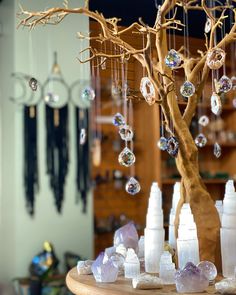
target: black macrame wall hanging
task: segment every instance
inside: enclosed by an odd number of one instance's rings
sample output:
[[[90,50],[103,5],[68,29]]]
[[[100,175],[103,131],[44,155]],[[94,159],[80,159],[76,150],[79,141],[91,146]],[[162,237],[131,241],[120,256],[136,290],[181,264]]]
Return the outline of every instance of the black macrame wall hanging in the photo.
[[[76,120],[76,139],[77,173],[77,178],[76,176],[77,184],[77,203],[81,198],[83,206],[83,212],[86,212],[87,198],[88,193],[90,186],[90,170],[89,147],[89,109],[82,109],[75,106]]]
[[[59,109],[52,108],[46,104],[46,129],[47,159],[47,172],[50,178],[50,185],[54,194],[55,204],[58,212],[61,213],[62,208],[62,204],[64,197],[64,188],[67,174],[68,170],[69,158],[69,154],[68,145],[69,141],[68,130],[68,105],[63,106]]]
[[[38,172],[37,149],[37,106],[24,106],[24,183],[26,203],[27,210],[31,216],[34,214],[34,208],[35,194],[38,190]]]

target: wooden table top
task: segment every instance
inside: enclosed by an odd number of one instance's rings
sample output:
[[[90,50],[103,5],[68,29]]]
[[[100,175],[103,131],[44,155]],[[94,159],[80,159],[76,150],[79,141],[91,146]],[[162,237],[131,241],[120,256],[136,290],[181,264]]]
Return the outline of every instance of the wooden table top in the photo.
[[[175,285],[164,286],[164,289],[146,290],[137,290],[132,288],[131,280],[127,279],[123,277],[118,277],[118,280],[114,283],[97,283],[92,275],[78,275],[76,268],[69,271],[66,278],[66,282],[69,289],[73,294],[80,295],[136,295],[165,294],[174,295],[178,294],[175,288]],[[195,293],[198,294],[215,294],[216,292],[214,286],[209,286],[207,290],[203,293]],[[192,292],[191,295],[195,295]]]

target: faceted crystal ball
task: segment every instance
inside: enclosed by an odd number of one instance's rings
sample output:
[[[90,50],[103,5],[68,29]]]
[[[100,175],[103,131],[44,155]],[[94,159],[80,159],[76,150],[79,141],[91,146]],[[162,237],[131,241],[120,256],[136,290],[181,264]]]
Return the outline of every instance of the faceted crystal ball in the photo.
[[[201,262],[196,266],[201,269],[206,277],[207,277],[210,282],[213,282],[217,276],[217,271],[216,266],[211,262],[207,261],[203,261]]]
[[[119,164],[125,166],[125,167],[129,167],[134,164],[136,159],[135,160],[135,156],[134,154],[129,148],[125,147],[121,153],[119,155],[118,160]]]
[[[202,270],[189,261],[184,268],[183,270],[178,270],[175,275],[175,279],[176,287],[178,293],[195,293],[202,292],[207,288],[209,284],[209,280],[208,279],[205,275]]]
[[[125,188],[127,193],[130,193],[128,194],[134,195],[140,192],[141,188],[139,182],[133,177],[131,177],[126,184]]]
[[[114,246],[117,247],[122,244],[127,248],[125,249],[131,248],[135,250],[137,253],[138,249],[138,243],[139,239],[137,231],[135,226],[133,222],[129,222],[129,223],[116,230],[114,237]]]
[[[232,88],[232,80],[226,76],[224,75],[223,75],[218,82],[219,88],[219,92],[223,92],[225,93],[229,92]]]
[[[195,87],[191,82],[187,81],[186,80],[182,86],[181,85],[180,92],[183,97],[191,97],[195,92]]]
[[[220,157],[222,153],[221,146],[216,142],[214,145],[213,149],[213,153],[216,158],[219,158]]]
[[[114,125],[118,127],[124,126],[126,124],[125,119],[122,114],[118,113],[116,113],[113,118],[113,125]]]
[[[93,101],[95,98],[95,90],[94,92],[93,88],[89,87],[86,87],[82,92],[81,96],[83,100],[88,101]]]
[[[118,266],[117,268],[109,258],[105,263],[104,260],[104,252],[101,252],[94,262],[93,263],[91,268],[96,282],[109,283],[115,282],[117,280],[118,272]]]
[[[201,133],[200,134],[199,133],[195,139],[195,142],[196,146],[200,147],[200,148],[204,147],[207,143],[207,139],[205,135]]]
[[[180,66],[181,62],[181,58],[176,50],[172,49],[168,52],[168,53],[165,59],[165,62],[166,66],[167,66],[172,69],[176,68],[176,67]]]
[[[32,90],[32,91],[36,91],[38,86],[38,81],[34,78],[32,77],[29,81],[29,85]]]
[[[123,125],[125,126],[120,127],[119,132],[120,135],[122,140],[127,141],[131,141],[133,138],[133,131],[131,127],[127,125]]]
[[[167,140],[168,142],[167,138],[166,138],[162,136],[162,138],[161,136],[157,143],[158,148],[163,151],[165,151],[167,148]]]

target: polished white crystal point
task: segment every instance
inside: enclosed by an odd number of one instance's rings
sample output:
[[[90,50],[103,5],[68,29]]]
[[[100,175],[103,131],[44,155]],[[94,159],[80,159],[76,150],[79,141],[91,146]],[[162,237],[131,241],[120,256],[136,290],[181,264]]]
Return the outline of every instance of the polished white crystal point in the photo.
[[[146,217],[146,227],[144,231],[145,241],[144,253],[145,259],[145,271],[149,273],[158,273],[159,269],[159,265],[160,257],[164,249],[164,234],[165,234],[163,226],[163,221],[162,198],[162,194],[158,185],[155,181],[152,185],[148,205],[148,209]]]
[[[224,279],[219,282],[218,281],[215,285],[215,288],[218,293],[225,294],[236,294],[236,279],[234,278],[226,278],[228,279]]]
[[[191,211],[190,204],[186,203],[182,205],[182,207],[180,212],[177,245],[178,260],[179,268],[184,268],[185,265],[189,262],[191,262],[195,264],[195,265],[199,263],[199,246],[197,234],[197,230],[196,225],[194,221],[193,215]]]
[[[92,270],[91,267],[94,261],[90,260],[85,260],[87,261],[78,261],[77,266],[77,271],[79,275],[85,275],[92,274]]]
[[[142,273],[132,280],[132,285],[134,289],[147,290],[156,289],[160,289],[163,287],[162,280],[156,276],[151,275],[146,273]]]
[[[172,256],[170,252],[166,251],[164,251],[160,259],[160,265],[159,276],[162,280],[164,285],[174,284],[175,282],[175,271],[176,273],[175,265],[172,261]]]
[[[129,248],[127,252],[127,254],[124,265],[125,278],[133,278],[137,277],[140,273],[140,263],[138,258],[136,254],[132,248]]]
[[[175,220],[176,210],[178,203],[180,199],[180,182],[176,182],[174,186],[174,188],[172,200],[172,207],[170,212],[169,221],[169,244],[170,244],[172,248],[176,249],[176,243],[175,230],[175,226],[174,224]]]

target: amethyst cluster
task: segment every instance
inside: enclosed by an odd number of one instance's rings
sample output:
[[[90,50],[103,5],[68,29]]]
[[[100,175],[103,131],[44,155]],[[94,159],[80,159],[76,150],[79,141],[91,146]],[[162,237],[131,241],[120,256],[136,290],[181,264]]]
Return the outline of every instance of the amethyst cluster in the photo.
[[[116,230],[114,237],[114,246],[116,247],[120,245],[121,244],[123,244],[127,249],[130,248],[134,249],[137,254],[138,248],[138,243],[139,239],[137,231],[133,222],[129,222],[129,223]]]

